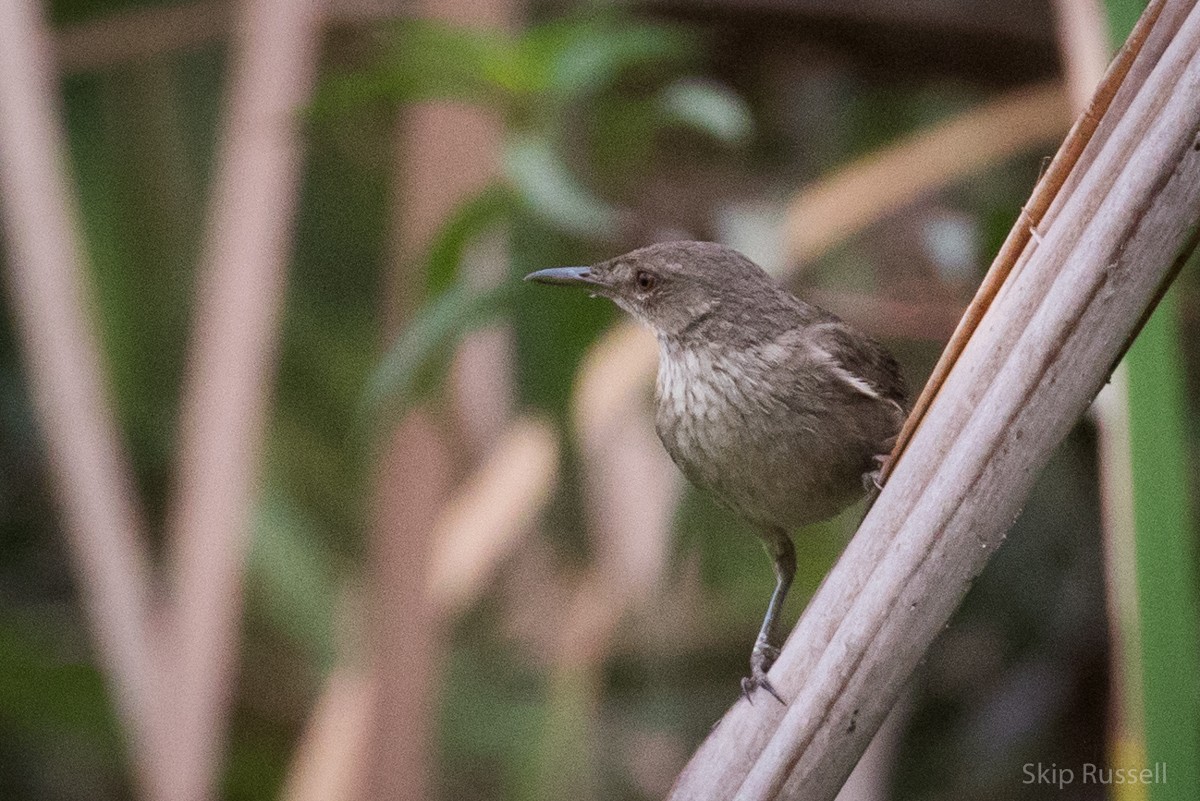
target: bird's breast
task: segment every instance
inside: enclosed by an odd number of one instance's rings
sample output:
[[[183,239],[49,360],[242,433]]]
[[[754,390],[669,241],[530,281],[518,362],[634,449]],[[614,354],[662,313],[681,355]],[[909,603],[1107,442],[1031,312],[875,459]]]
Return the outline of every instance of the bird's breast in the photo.
[[[665,413],[667,418],[678,423],[684,423],[693,418],[705,419],[723,413],[726,406],[737,401],[738,389],[727,359],[722,359],[706,349],[671,350],[661,353],[657,386],[657,396],[660,413]]]
[[[663,445],[690,481],[712,492],[744,516],[759,523],[790,527],[828,516],[845,504],[844,492],[859,490],[861,469],[840,464],[848,450],[831,438],[828,423],[818,409],[806,410],[803,400],[784,393],[779,371],[784,354],[745,351],[719,352],[709,348],[675,348],[662,346],[656,390],[657,401],[656,428]]]
[[[770,436],[767,422],[773,400],[765,389],[764,366],[738,354],[719,354],[710,349],[662,349],[656,390],[657,402],[656,425],[660,438],[670,455],[693,482],[722,494],[720,488],[748,470],[749,464],[765,447],[764,439]]]

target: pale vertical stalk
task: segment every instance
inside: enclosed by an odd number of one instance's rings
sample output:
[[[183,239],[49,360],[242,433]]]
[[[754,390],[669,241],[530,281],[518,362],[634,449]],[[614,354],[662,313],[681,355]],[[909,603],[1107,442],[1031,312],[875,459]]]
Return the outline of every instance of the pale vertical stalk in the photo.
[[[450,489],[450,454],[446,452],[443,437],[426,415],[415,411],[380,441],[374,490],[371,541],[371,593],[368,630],[374,700],[365,756],[362,798],[417,799],[428,797],[432,770],[444,626],[427,593],[433,552],[432,529]],[[423,103],[405,110],[397,139],[393,268],[383,308],[386,334],[391,336],[424,300],[423,256],[449,213],[499,176],[503,126],[497,114],[459,103]],[[506,27],[513,17],[515,0],[424,0],[413,7],[418,14],[454,24]],[[497,381],[486,377],[507,365],[488,364],[474,379],[486,383],[486,395],[504,397],[506,373]]]
[[[1073,111],[1077,114],[1084,111],[1103,77],[1111,56],[1106,19],[1099,0],[1055,0],[1055,8],[1060,57],[1062,61],[1065,83]]]
[[[432,553],[426,582],[427,592],[443,620],[462,612],[484,592],[498,567],[531,529],[534,519],[550,499],[557,479],[559,455],[557,435],[547,422],[519,418],[511,424],[471,475],[465,478],[440,511],[437,522],[431,533]]]
[[[681,477],[656,438],[652,421],[645,411],[644,385],[655,370],[657,349],[652,335],[642,326],[622,325],[609,332],[592,350],[580,370],[572,402],[573,421],[583,461],[589,528],[595,551],[594,567],[582,578],[557,629],[538,780],[537,798],[599,798],[595,759],[603,684],[601,671],[619,621],[629,611],[656,601],[669,558],[672,517],[682,490]]]
[[[370,718],[370,705],[373,695],[369,682],[357,669],[342,666],[334,670],[328,678],[293,756],[291,770],[280,794],[281,801],[355,801],[361,789],[362,777],[362,759]]]
[[[406,488],[398,497],[380,498],[380,523],[399,535],[379,543],[371,564],[376,571],[373,657],[381,672],[397,669],[398,661],[415,661],[425,672],[435,660],[409,640],[412,631],[425,636],[413,623],[432,618],[441,622],[462,612],[488,588],[492,574],[525,534],[553,492],[559,462],[558,439],[549,423],[528,419],[515,421],[472,475],[465,479],[445,503],[439,502],[446,488],[445,454],[437,437],[417,415],[405,422],[404,447],[426,470],[410,465],[403,468],[408,474],[390,474],[390,481]],[[403,717],[372,715],[371,704],[381,699],[357,665],[357,654],[342,655],[342,663],[328,679],[297,750],[281,797],[287,801],[351,801],[361,796],[370,731],[378,730],[382,758],[401,753],[405,765],[390,761],[375,774],[373,798],[394,791],[380,782],[399,782],[412,798],[426,793],[425,745],[408,734],[417,729],[412,712]],[[411,596],[415,583],[395,581],[398,570],[418,565],[414,548],[431,550],[426,585],[420,597]],[[404,732],[408,745],[394,750],[386,744],[395,740],[387,725]],[[415,712],[423,718],[432,712],[433,698],[427,696]],[[413,514],[435,512],[435,522],[413,518]]]
[[[150,787],[153,773],[170,767],[152,757],[155,726],[153,657],[149,634],[148,561],[143,549],[143,520],[109,399],[95,327],[89,316],[91,303],[76,204],[68,176],[65,136],[58,106],[58,87],[52,67],[50,34],[36,0],[5,0],[0,6],[0,202],[8,255],[8,279],[33,402],[46,447],[81,598],[118,714],[130,742],[139,783]]]
[[[474,455],[483,454],[502,431],[513,411],[515,392],[513,385],[513,338],[511,326],[498,324],[467,334],[454,356],[450,374],[457,417],[465,441]],[[506,281],[508,267],[507,232],[495,231],[485,236],[469,250],[463,266],[466,272],[463,278],[482,292]]]
[[[317,0],[248,0],[240,8],[215,181],[212,194],[182,411],[178,471],[170,517],[169,565],[172,581],[168,621],[171,653],[173,732],[169,746],[179,763],[167,792],[172,801],[197,801],[211,796],[215,788],[237,649],[242,571],[278,341],[277,321],[284,295],[286,262],[299,181],[299,112],[311,89],[318,46]]]
[[[464,202],[503,177],[504,121],[496,109],[453,102],[425,102],[406,109],[399,145],[397,199],[401,212],[396,225],[396,250],[402,266],[393,299],[398,302],[397,318],[420,302],[426,276],[413,272],[448,217]],[[513,405],[511,329],[501,324],[467,334],[456,353],[450,369],[452,400],[461,434],[473,457],[483,453],[509,420]],[[446,24],[495,31],[515,29],[519,15],[519,0],[420,0],[415,6],[415,13]],[[483,290],[503,282],[508,275],[508,232],[495,230],[481,233],[463,258],[461,281]]]
[[[396,142],[396,182],[394,190],[397,213],[394,222],[392,247],[396,263],[388,293],[387,323],[390,332],[422,303],[426,281],[422,258],[450,213],[502,176],[503,122],[497,111],[460,102],[428,101],[405,108]],[[416,14],[449,25],[504,30],[512,25],[517,0],[421,0],[412,7]],[[501,242],[483,242],[484,249],[477,248],[465,267],[469,280],[484,284],[498,280],[504,274]]]
[[[1134,691],[1141,676],[1134,539],[1133,484],[1129,425],[1128,372],[1122,361],[1091,407],[1097,427],[1102,545],[1104,551],[1106,603],[1109,620],[1110,644],[1109,759],[1112,766],[1140,769],[1145,767],[1144,731],[1145,717],[1141,692]],[[1059,48],[1068,93],[1075,113],[1084,111],[1095,88],[1100,83],[1110,55],[1108,24],[1099,0],[1056,0]],[[1114,796],[1124,798],[1126,788],[1115,788]]]
[[[382,444],[375,485],[373,532],[369,550],[370,590],[367,631],[373,699],[364,756],[362,800],[420,801],[430,797],[439,681],[438,674],[444,648],[436,608],[426,589],[433,547],[431,533],[450,488],[451,458],[441,435],[425,412],[411,411]]]
[[[1108,385],[1102,390],[1092,408],[1097,429],[1101,523],[1104,554],[1106,601],[1110,640],[1110,724],[1108,753],[1113,766],[1141,768],[1145,766],[1145,710],[1140,685],[1142,672],[1137,588],[1132,453],[1129,423],[1128,371],[1123,361],[1114,372]]]

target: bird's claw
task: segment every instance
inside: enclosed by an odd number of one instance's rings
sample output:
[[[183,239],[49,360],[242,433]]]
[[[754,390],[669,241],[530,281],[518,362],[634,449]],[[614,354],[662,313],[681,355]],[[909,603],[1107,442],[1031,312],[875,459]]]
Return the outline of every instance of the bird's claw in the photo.
[[[862,478],[864,490],[873,494],[880,492],[883,488],[882,477],[883,472],[890,460],[890,455],[886,454],[879,454],[872,458],[877,467],[873,470],[869,471],[863,474]]]
[[[748,676],[741,679],[741,688],[743,697],[752,705],[753,703],[753,693],[755,689],[760,688],[764,689],[782,705],[787,706],[787,702],[782,697],[765,676],[755,677]]]
[[[743,678],[741,682],[742,695],[753,705],[753,693],[758,688],[764,689],[780,703],[786,707],[787,703],[782,697],[767,678],[767,673],[779,655],[779,648],[761,641],[756,643],[751,655],[751,675]]]

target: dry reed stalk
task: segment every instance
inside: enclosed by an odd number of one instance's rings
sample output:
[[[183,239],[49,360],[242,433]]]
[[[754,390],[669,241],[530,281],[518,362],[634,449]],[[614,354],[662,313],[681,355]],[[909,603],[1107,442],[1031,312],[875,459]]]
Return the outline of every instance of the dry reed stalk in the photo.
[[[557,438],[548,423],[524,419],[514,421],[499,437],[491,451],[442,508],[432,534],[433,552],[427,579],[427,593],[443,615],[452,615],[464,609],[486,589],[489,577],[527,531],[552,494],[557,477],[559,455]]]
[[[329,675],[292,757],[291,767],[280,794],[281,801],[356,801],[361,791],[363,760],[371,713],[370,706],[374,694],[367,678],[351,667],[339,667]]]
[[[51,31],[35,0],[10,0],[0,4],[0,196],[8,257],[7,274],[33,402],[46,448],[57,502],[61,506],[69,553],[98,657],[128,741],[137,784],[148,790],[169,767],[154,756],[164,728],[154,700],[157,671],[150,617],[149,560],[145,550],[145,526],[107,387],[97,330],[89,315],[92,307],[76,200],[68,173],[66,139],[59,107],[57,77],[53,68]]]
[[[440,687],[440,667],[446,646],[442,617],[426,590],[434,544],[430,534],[451,490],[452,456],[441,432],[424,409],[410,412],[381,443],[374,488],[372,529],[368,557],[370,587],[367,612],[369,674],[373,694],[363,761],[363,782],[359,798],[419,801],[429,797],[433,771],[433,729]]]
[[[447,452],[442,431],[436,430],[422,411],[401,423],[402,432],[389,435],[382,445],[374,495],[375,519],[370,533],[373,582],[370,636],[375,703],[364,772],[363,798],[420,799],[428,797],[433,769],[435,706],[441,687],[440,663],[447,647],[446,618],[428,594],[435,544],[430,534],[451,491],[451,455],[464,467],[461,451]],[[393,266],[388,274],[382,306],[385,333],[393,332],[422,303],[426,277],[415,269],[448,215],[498,175],[502,133],[501,121],[491,112],[464,104],[430,102],[406,107],[397,134],[393,192],[396,202],[392,234]],[[412,13],[456,25],[504,27],[516,16],[510,0],[421,0],[408,8]],[[488,366],[483,383],[492,402],[487,410],[471,409],[466,434],[490,440],[509,414],[507,363]],[[436,463],[422,472],[420,459],[428,452],[436,452]]]
[[[1108,751],[1113,764],[1146,764],[1144,694],[1130,691],[1131,677],[1141,675],[1140,625],[1135,568],[1133,489],[1128,398],[1128,372],[1122,361],[1089,410],[1097,431],[1102,546],[1104,553],[1106,606],[1108,613],[1110,644],[1109,742]],[[1059,47],[1069,91],[1078,112],[1084,109],[1092,91],[1102,78],[1109,53],[1108,23],[1098,0],[1055,0],[1059,21]]]
[[[526,419],[514,421],[497,441],[492,451],[441,507],[431,538],[433,548],[425,595],[436,616],[444,618],[461,612],[483,593],[502,559],[514,548],[551,495],[557,475],[558,445],[553,430],[544,422]],[[349,653],[329,677],[309,719],[301,744],[295,753],[282,797],[287,801],[359,798],[362,791],[364,759],[369,744],[365,736],[371,724],[371,701],[377,695],[369,680],[352,667],[356,657]]]
[[[242,573],[274,369],[290,239],[300,176],[299,112],[307,100],[315,77],[319,29],[318,0],[246,0],[238,10],[238,30],[198,286],[198,297],[182,403],[177,471],[168,525],[169,600],[164,631],[169,634],[172,737],[166,742],[174,769],[161,801],[202,801],[215,793],[238,645]]]
[[[1157,0],[1149,6],[1124,46],[1113,61],[1086,109],[1078,119],[1022,210],[1021,223],[1012,229],[919,396],[901,432],[888,463],[884,465],[881,480],[887,480],[948,374],[1029,242],[1047,216],[1053,203],[1095,132],[1101,118],[1108,110],[1163,8],[1164,0]]]
[[[1111,55],[1107,22],[1101,0],[1054,0],[1059,50],[1063,65],[1065,87],[1074,113],[1079,114],[1086,110],[1097,88],[1103,80]]]

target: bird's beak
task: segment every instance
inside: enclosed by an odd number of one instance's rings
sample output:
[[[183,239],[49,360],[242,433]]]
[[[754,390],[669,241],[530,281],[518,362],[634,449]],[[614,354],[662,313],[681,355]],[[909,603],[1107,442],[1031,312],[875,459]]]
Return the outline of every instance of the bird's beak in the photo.
[[[557,267],[537,271],[526,275],[523,280],[552,285],[575,286],[581,287],[597,294],[605,294],[609,287],[607,283],[597,278],[592,272],[590,267]]]

